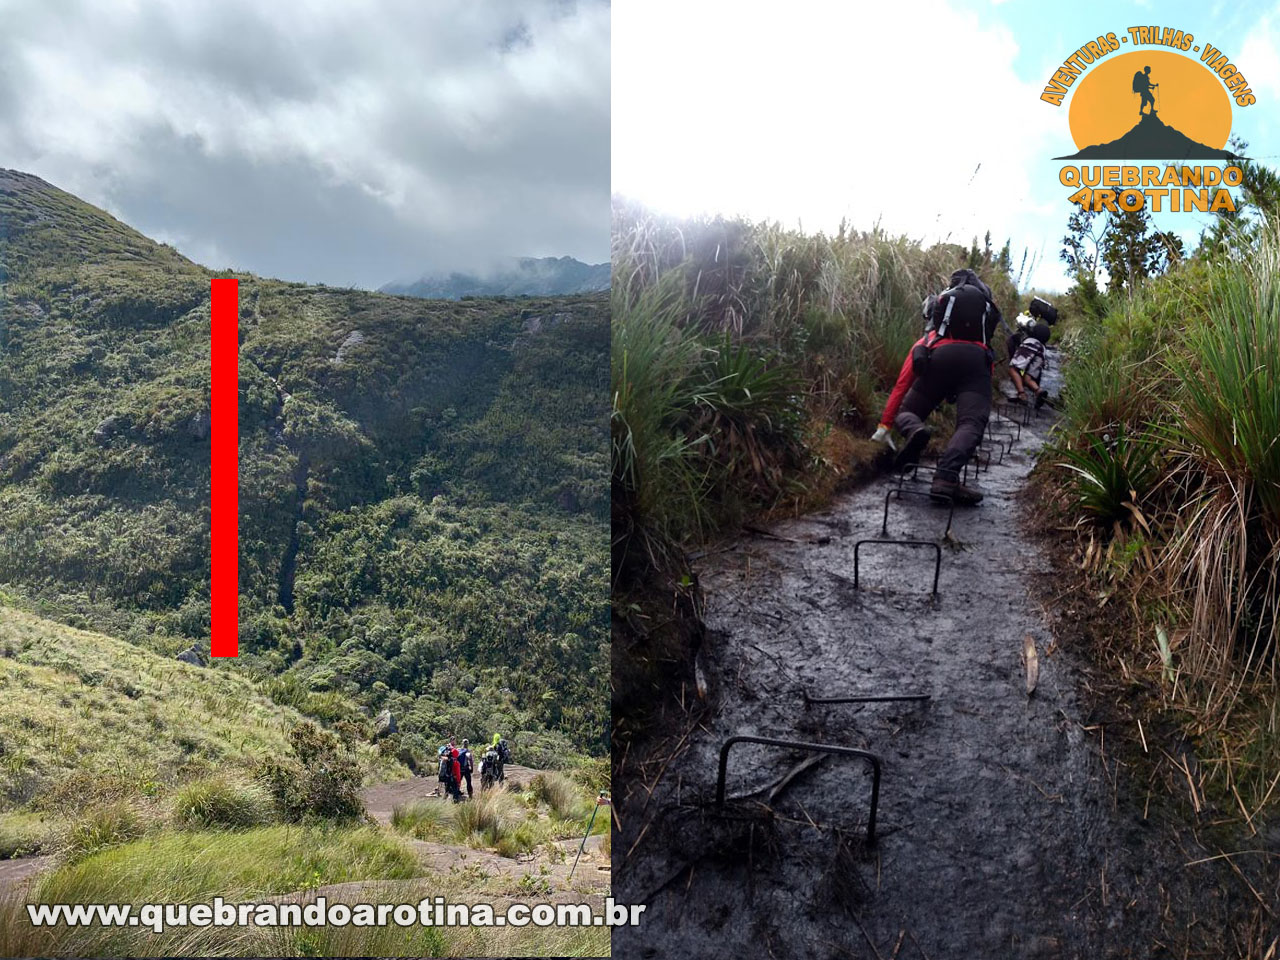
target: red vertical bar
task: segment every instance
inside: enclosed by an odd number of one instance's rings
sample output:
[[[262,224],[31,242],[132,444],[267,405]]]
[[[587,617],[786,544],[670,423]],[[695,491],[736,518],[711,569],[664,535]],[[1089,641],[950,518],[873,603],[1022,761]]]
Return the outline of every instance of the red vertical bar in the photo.
[[[211,655],[215,656],[238,656],[238,281],[234,279],[211,279],[211,467],[212,485],[211,510]]]

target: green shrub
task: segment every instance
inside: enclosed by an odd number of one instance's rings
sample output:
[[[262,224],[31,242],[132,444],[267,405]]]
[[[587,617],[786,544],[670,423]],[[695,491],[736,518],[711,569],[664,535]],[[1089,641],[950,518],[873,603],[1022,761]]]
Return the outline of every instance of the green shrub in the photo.
[[[363,816],[364,809],[358,793],[363,778],[359,762],[352,743],[309,722],[297,724],[290,735],[291,759],[266,761],[261,768],[262,778],[281,813],[288,819],[298,821],[311,817],[339,820],[352,820]]]

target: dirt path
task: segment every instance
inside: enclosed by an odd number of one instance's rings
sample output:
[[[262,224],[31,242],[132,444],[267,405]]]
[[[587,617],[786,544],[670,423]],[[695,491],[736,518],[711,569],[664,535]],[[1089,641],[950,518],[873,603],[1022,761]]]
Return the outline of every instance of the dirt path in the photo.
[[[447,875],[452,872],[477,871],[493,876],[504,876],[518,879],[530,874],[546,878],[562,889],[568,888],[575,855],[579,847],[579,840],[555,842],[555,851],[541,848],[533,854],[516,858],[505,857],[493,852],[459,845],[417,840],[407,840],[418,856],[426,875]],[[416,800],[433,800],[442,804],[450,801],[437,795],[439,783],[432,777],[416,777],[366,788],[361,791],[361,797],[370,816],[389,829],[395,807]],[[602,849],[603,836],[589,837],[572,880],[573,889],[607,891],[610,884],[609,862]],[[505,770],[507,785],[526,784],[541,770],[508,763]]]
[[[1162,824],[1141,797],[1127,796],[1077,693],[1082,667],[1067,643],[1056,643],[1047,615],[1029,597],[1031,579],[1049,574],[1044,558],[1022,530],[1015,500],[1052,421],[1046,413],[979,480],[988,497],[980,508],[956,511],[952,544],[943,547],[938,602],[931,602],[932,550],[863,546],[860,590],[854,590],[854,542],[879,536],[888,477],[836,502],[828,512],[774,527],[781,539],[750,537],[702,561],[708,635],[702,657],[710,705],[657,752],[671,753],[650,801],[639,783],[625,799],[614,894],[623,902],[650,904],[643,927],[614,931],[615,957],[1061,957],[1164,956],[1156,945],[1177,941],[1177,932],[1162,929],[1170,899],[1207,890],[1200,918],[1212,924],[1223,860],[1188,868],[1187,862],[1218,854]],[[877,753],[883,761],[877,844],[863,847],[871,783],[861,762],[832,758],[805,772],[774,802],[772,823],[759,805],[739,801],[725,818],[712,809],[719,746],[736,733],[854,746]],[[731,798],[775,780],[806,755],[743,743],[731,753],[727,782]],[[947,509],[910,498],[890,505],[889,536],[937,541],[945,528]],[[931,694],[929,702],[805,706],[805,687],[815,696]],[[1028,636],[1035,644],[1040,676],[1030,697],[1022,656]]]
[[[18,891],[44,870],[52,867],[54,860],[53,856],[36,856],[7,860],[0,860],[0,900]]]
[[[369,815],[388,826],[395,807],[417,799],[432,798],[437,792],[440,785],[434,776],[408,778],[404,780],[364,788],[359,793]],[[507,783],[525,785],[536,775],[544,771],[515,764],[507,764],[504,771]],[[479,773],[473,775],[473,787],[479,791]]]

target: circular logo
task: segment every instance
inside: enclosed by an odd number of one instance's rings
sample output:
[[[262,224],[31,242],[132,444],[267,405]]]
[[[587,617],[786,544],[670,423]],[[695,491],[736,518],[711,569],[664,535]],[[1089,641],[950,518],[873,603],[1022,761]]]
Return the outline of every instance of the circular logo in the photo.
[[[1142,50],[1106,58],[1082,77],[1070,101],[1069,120],[1071,135],[1079,150],[1140,142],[1171,144],[1157,153],[1131,152],[1132,156],[1183,156],[1179,135],[1209,150],[1221,151],[1230,136],[1232,117],[1230,97],[1216,75],[1196,59],[1172,52]]]

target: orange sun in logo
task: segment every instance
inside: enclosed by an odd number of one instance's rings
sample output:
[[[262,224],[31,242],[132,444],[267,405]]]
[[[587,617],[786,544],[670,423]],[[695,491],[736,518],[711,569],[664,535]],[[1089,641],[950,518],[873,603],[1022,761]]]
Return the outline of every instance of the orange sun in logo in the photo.
[[[1082,77],[1070,103],[1069,114],[1070,132],[1078,148],[1112,142],[1123,136],[1140,120],[1139,106],[1147,113],[1151,108],[1134,89],[1135,74],[1143,73],[1154,86],[1155,109],[1161,121],[1207,147],[1220,150],[1226,143],[1231,131],[1232,113],[1229,95],[1217,76],[1195,58],[1166,51],[1134,51],[1104,60]]]

